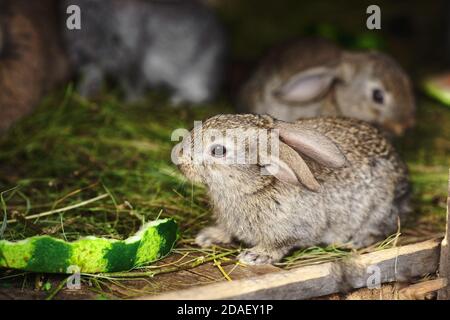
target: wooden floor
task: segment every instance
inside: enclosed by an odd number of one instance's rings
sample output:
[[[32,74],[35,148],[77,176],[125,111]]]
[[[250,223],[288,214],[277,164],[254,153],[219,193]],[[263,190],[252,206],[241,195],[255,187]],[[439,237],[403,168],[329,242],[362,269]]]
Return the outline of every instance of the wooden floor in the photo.
[[[123,285],[116,285],[112,283],[108,283],[108,288],[103,288],[106,294],[105,298],[130,298],[141,295],[154,295],[181,290],[223,281],[228,281],[218,267],[214,265],[214,262],[209,262],[188,270],[183,270],[159,275],[152,277],[148,277],[144,280],[139,279],[135,280],[128,280],[120,282]],[[0,299],[45,299],[51,291],[34,290],[36,279],[40,275],[33,275],[29,274],[24,285],[24,277],[11,278],[13,279],[0,280]],[[233,262],[228,264],[222,264],[221,266],[225,272],[233,281],[258,276],[269,273],[281,271],[282,269],[271,265],[257,266],[249,266],[237,265]],[[82,283],[80,290],[68,290],[66,287],[60,290],[54,299],[95,299],[103,297],[101,293],[95,292],[95,288],[90,287],[88,284]],[[58,287],[56,286],[67,277],[59,275],[49,275],[44,279],[52,284],[52,288]],[[181,255],[177,254],[173,254],[157,263],[162,264],[168,264],[176,261],[180,262]]]
[[[44,276],[36,274],[13,277],[14,273],[3,275],[0,281],[0,299],[47,299],[50,295],[54,299],[226,299],[306,299],[322,297],[329,299],[387,299],[415,297],[425,298],[437,290],[446,286],[446,277],[435,280],[441,257],[442,237],[416,243],[349,257],[340,260],[286,270],[271,265],[255,266],[245,266],[231,260],[227,263],[222,262],[219,266],[212,262],[205,263],[193,268],[150,276],[146,275],[134,280],[106,281],[97,277],[90,280],[85,275],[80,290],[68,290],[64,282],[67,276],[59,275]],[[367,271],[369,266],[379,268],[381,284],[398,282],[393,286],[388,285],[376,290],[359,290],[352,294],[347,294],[353,290],[365,287],[370,275]],[[186,261],[193,261],[196,257],[174,253],[157,263],[159,265],[179,265]],[[48,290],[36,290],[37,284],[48,282],[52,284]],[[410,284],[424,279],[428,280],[414,287]],[[55,295],[51,294],[60,286]]]

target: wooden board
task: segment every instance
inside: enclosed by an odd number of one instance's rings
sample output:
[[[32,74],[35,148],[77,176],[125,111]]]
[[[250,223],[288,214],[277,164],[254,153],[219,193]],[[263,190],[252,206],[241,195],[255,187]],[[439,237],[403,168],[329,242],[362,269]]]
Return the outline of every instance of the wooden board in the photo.
[[[349,293],[338,293],[317,298],[313,298],[313,300],[429,300],[435,298],[438,290],[446,286],[446,279],[440,278],[430,280],[423,280],[411,285],[405,283],[395,282],[383,284],[379,289],[360,288],[360,289],[353,290]]]
[[[153,277],[144,277],[136,279],[122,280],[117,285],[113,283],[109,283],[103,287],[103,293],[95,290],[94,286],[89,286],[86,281],[81,286],[81,290],[70,290],[65,287],[62,288],[55,297],[55,299],[97,299],[102,297],[111,298],[119,298],[128,299],[141,295],[155,295],[171,291],[183,290],[204,285],[220,282],[228,281],[220,270],[213,262],[209,262],[190,269],[177,271],[164,274],[159,274]],[[44,281],[52,284],[52,288],[56,288],[68,276],[64,275],[50,275],[30,274],[26,277],[26,281],[21,277],[13,277],[13,273],[20,273],[11,271],[10,278],[4,280],[0,280],[0,300],[7,299],[46,299],[51,291],[36,290],[35,285],[35,277],[43,277]],[[222,263],[221,267],[227,275],[232,281],[259,276],[264,274],[281,271],[281,269],[271,265],[259,266],[251,266],[237,265],[233,262],[227,263]],[[162,260],[157,262],[156,265],[177,264],[190,260],[202,254],[193,253],[185,257],[178,253],[174,253]],[[85,276],[85,280],[89,279]]]
[[[450,247],[448,242],[450,241],[450,230],[449,226],[450,216],[450,169],[449,171],[448,193],[447,202],[447,216],[446,233],[441,246],[440,260],[439,271],[439,276],[443,278],[447,279],[447,286],[438,292],[438,300],[450,300],[450,288],[449,284],[450,274]]]

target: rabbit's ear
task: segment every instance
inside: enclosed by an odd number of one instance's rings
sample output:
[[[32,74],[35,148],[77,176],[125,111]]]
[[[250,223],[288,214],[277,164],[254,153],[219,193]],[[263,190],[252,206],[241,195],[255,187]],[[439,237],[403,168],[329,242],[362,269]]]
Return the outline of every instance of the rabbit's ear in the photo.
[[[279,146],[279,157],[271,156],[263,168],[270,174],[274,176],[281,181],[288,183],[297,185],[302,184],[310,190],[313,191],[318,191],[320,186],[304,160],[297,152],[287,145],[280,141]]]
[[[297,74],[291,78],[277,90],[274,93],[277,97],[285,101],[303,103],[316,99],[325,94],[331,87],[336,76],[334,69],[323,67],[316,67]]]
[[[279,130],[279,136],[282,141],[293,148],[298,152],[305,155],[322,164],[328,167],[334,168],[338,168],[342,167],[346,164],[347,160],[345,156],[336,144],[324,135],[316,131],[309,129],[305,129],[295,123],[291,123],[280,121],[276,121],[274,128]]]

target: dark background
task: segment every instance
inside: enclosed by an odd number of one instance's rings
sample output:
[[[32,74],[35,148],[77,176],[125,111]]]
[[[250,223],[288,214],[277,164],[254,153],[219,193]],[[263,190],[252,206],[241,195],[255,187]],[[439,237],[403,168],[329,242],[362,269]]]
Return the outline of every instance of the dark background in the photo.
[[[446,21],[450,16],[450,2],[445,0],[417,1],[360,1],[356,0],[338,1],[323,1],[282,0],[272,1],[248,0],[209,0],[208,2],[215,7],[226,26],[232,51],[232,60],[249,61],[255,60],[273,45],[302,35],[320,35],[335,39],[347,47],[364,47],[364,42],[369,42],[375,47],[391,53],[411,73],[416,76],[429,70],[438,69],[449,64],[450,58],[449,32],[450,22]],[[381,30],[367,30],[366,25],[366,9],[371,3],[381,7]]]

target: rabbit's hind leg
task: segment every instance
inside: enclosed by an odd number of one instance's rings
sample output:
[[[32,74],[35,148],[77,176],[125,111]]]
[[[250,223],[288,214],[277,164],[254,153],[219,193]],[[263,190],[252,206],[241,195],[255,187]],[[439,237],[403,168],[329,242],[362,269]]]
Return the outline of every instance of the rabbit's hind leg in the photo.
[[[178,105],[184,102],[193,103],[195,104],[204,102],[209,99],[211,95],[210,91],[207,86],[199,76],[195,75],[184,77],[179,84],[177,84],[176,88],[171,100],[174,105]]]
[[[406,184],[397,186],[394,197],[391,201],[387,200],[378,202],[377,205],[372,205],[372,211],[367,215],[369,219],[363,223],[359,229],[360,231],[353,235],[351,241],[352,247],[357,248],[366,247],[384,239],[397,233],[406,219],[407,214],[411,211],[410,200],[410,188],[409,184],[405,183]],[[389,198],[387,195],[385,198]]]
[[[145,81],[140,77],[138,71],[132,75],[125,76],[121,78],[120,85],[121,89],[123,90],[124,98],[127,103],[134,103],[140,101],[144,96],[147,88]]]
[[[351,238],[349,243],[349,247],[356,249],[367,247],[385,239],[387,237],[393,235],[396,231],[398,224],[398,216],[391,213],[392,208],[387,208],[384,212],[380,212],[379,219],[369,219],[365,225],[361,226],[360,231],[354,234]],[[373,216],[378,216],[375,212]],[[384,213],[389,212],[389,215]]]
[[[392,215],[398,216],[400,218],[402,223],[412,211],[413,209],[411,205],[411,199],[412,189],[406,174],[400,181],[397,185],[395,191],[395,195],[393,203]]]
[[[81,77],[77,88],[80,95],[84,97],[92,97],[100,93],[104,78],[104,74],[101,68],[94,64],[88,64],[90,65],[83,66],[80,73]]]

